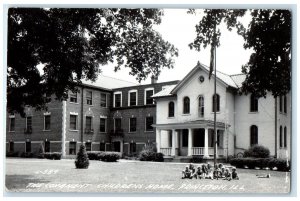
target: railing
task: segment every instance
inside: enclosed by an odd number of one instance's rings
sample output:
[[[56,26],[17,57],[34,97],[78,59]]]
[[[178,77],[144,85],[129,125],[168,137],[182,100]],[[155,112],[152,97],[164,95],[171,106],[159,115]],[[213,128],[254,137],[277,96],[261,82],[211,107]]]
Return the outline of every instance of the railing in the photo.
[[[204,147],[192,147],[192,155],[204,155]]]
[[[111,138],[112,137],[124,137],[124,130],[122,129],[119,129],[115,130],[111,130],[109,134]]]
[[[24,129],[24,134],[31,134],[32,132],[32,128],[30,127]]]
[[[166,156],[171,156],[171,149],[173,148],[170,147],[168,148],[160,148],[160,152],[162,153]]]
[[[86,127],[85,132],[85,134],[93,134],[94,133],[94,129],[87,129]]]

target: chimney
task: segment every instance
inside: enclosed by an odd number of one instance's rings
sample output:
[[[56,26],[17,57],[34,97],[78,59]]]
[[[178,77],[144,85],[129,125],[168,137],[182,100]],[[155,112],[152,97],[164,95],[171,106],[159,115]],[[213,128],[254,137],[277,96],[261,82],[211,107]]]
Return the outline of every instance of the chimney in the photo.
[[[153,75],[151,77],[151,84],[153,84],[157,83],[158,78]]]

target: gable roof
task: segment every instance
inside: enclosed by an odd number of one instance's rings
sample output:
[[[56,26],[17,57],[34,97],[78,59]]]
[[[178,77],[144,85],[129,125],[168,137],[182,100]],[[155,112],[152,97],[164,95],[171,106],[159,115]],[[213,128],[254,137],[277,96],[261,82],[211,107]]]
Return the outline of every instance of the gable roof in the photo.
[[[98,77],[94,82],[90,80],[81,80],[83,84],[88,86],[100,88],[110,90],[117,88],[127,87],[132,86],[136,86],[140,84],[138,84],[133,82],[129,82],[124,80],[119,79],[106,76],[102,75],[98,75]]]
[[[198,63],[177,85],[168,86],[170,87],[164,89],[157,93],[152,96],[154,98],[171,96],[175,94],[196,72],[197,70],[201,69],[208,73],[209,73],[209,67],[199,62]],[[243,85],[242,84],[246,77],[246,75],[244,74],[229,75],[219,71],[217,71],[216,76],[217,76],[217,80],[221,82],[227,86],[235,88],[239,88]]]

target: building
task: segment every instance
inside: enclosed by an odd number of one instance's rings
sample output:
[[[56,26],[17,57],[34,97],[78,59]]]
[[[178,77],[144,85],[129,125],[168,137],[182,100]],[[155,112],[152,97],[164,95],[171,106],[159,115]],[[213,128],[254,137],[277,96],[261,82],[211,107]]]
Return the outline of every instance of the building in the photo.
[[[285,158],[287,151],[289,158],[290,148],[290,135],[291,121],[290,94],[283,97],[279,97],[277,103],[272,95],[268,93],[266,98],[257,98],[251,94],[245,95],[240,95],[236,92],[245,79],[245,75],[228,75],[217,71],[217,88],[216,92],[217,100],[216,106],[217,120],[216,126],[217,130],[217,153],[218,157],[222,157],[235,156],[243,153],[243,151],[253,145],[258,144],[268,147],[272,156],[281,158]],[[156,102],[157,118],[154,126],[156,130],[156,139],[158,150],[166,156],[189,156],[201,156],[205,158],[209,158],[213,157],[214,151],[214,108],[213,104],[214,88],[214,77],[209,79],[209,68],[199,63],[177,84],[169,86],[153,96]]]
[[[62,152],[63,157],[74,157],[83,141],[88,151],[115,151],[124,153],[126,155],[136,155],[144,148],[146,144],[151,144],[155,146],[155,131],[151,125],[155,123],[156,115],[155,104],[151,96],[155,93],[159,92],[166,85],[179,83],[176,81],[159,83],[153,78],[151,84],[142,85],[104,76],[100,76],[96,82],[84,81],[76,93],[69,92],[67,101],[57,101],[53,95],[47,111],[36,111],[32,108],[26,108],[26,117],[22,118],[19,114],[7,114],[7,127],[6,144],[7,152],[30,153],[38,153],[42,144],[46,152]]]
[[[176,81],[159,83],[153,78],[151,84],[141,85],[113,78],[102,76],[95,82],[84,81],[76,93],[69,92],[69,98],[65,101],[58,101],[54,99],[48,105],[48,111],[36,111],[30,107],[26,109],[26,117],[22,118],[17,114],[7,114],[7,125],[6,146],[7,152],[31,152],[36,153],[42,144],[46,152],[62,152],[63,157],[74,157],[83,141],[88,151],[117,151],[129,156],[138,154],[147,144],[156,145],[158,150],[168,158],[200,156],[209,159],[213,154],[213,92],[213,77],[208,79],[208,68],[199,63],[180,81]],[[217,71],[217,116],[218,156],[225,158],[229,156],[242,154],[245,149],[254,144],[260,144],[269,148],[272,156],[286,158],[286,151],[290,152],[290,134],[291,123],[290,93],[283,97],[279,97],[277,103],[270,93],[266,98],[257,98],[252,95],[238,95],[237,91],[244,79],[244,75],[227,75]]]

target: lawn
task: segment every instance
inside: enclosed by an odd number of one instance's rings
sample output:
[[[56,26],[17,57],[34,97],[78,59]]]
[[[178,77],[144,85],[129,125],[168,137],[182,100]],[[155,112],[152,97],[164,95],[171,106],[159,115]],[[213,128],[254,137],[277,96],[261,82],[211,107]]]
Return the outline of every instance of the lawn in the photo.
[[[229,181],[224,180],[192,179],[181,179],[181,172],[187,164],[132,161],[121,160],[120,162],[112,163],[97,161],[90,161],[90,165],[88,169],[75,169],[74,160],[69,160],[65,159],[61,160],[33,159],[8,158],[6,161],[6,188],[8,192],[118,192],[133,193],[137,192],[146,193],[154,192],[161,193],[288,193],[290,190],[290,173],[275,171],[259,170],[237,169],[240,179]],[[271,178],[256,178],[257,174],[261,175],[271,173]]]

